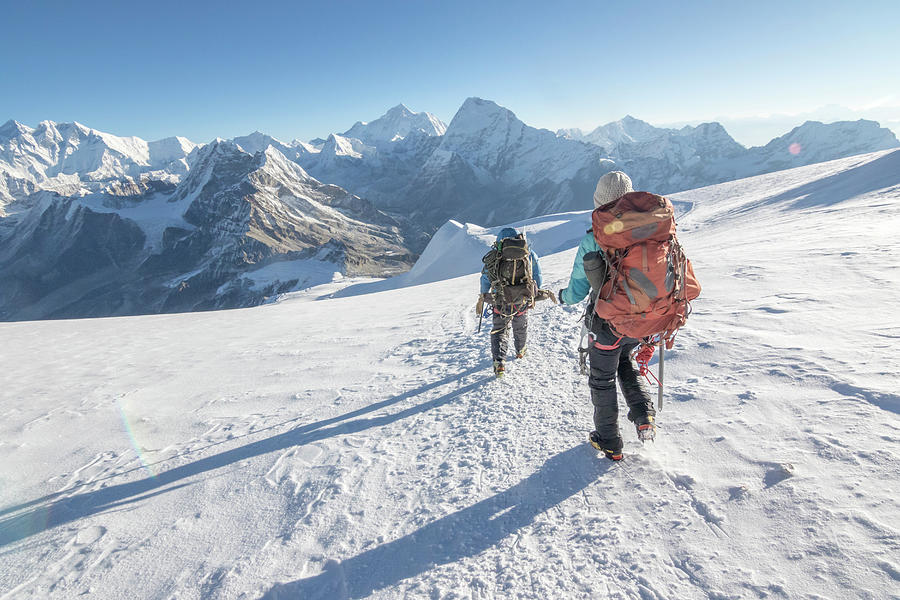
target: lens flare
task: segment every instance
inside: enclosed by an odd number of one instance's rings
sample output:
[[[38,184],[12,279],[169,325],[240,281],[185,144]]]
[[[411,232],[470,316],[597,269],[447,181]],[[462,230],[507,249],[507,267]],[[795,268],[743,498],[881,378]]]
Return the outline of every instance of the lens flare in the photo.
[[[795,142],[791,144],[790,144],[788,148],[788,151],[793,155],[799,155],[802,150],[802,145],[796,142]]]
[[[146,458],[142,447],[138,442],[133,428],[126,412],[123,400],[120,396],[118,400],[119,410],[123,425],[130,442],[133,447],[142,466],[147,473],[151,478],[155,478],[156,474],[152,466]]]

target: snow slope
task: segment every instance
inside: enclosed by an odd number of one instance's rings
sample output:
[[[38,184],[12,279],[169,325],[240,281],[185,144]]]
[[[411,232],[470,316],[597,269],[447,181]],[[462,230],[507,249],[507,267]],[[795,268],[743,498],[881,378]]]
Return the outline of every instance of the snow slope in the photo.
[[[0,324],[0,598],[170,598],[897,598],[899,574],[900,398],[896,391],[900,322],[892,308],[900,291],[900,250],[894,242],[900,202],[900,152],[881,152],[686,192],[674,197],[692,208],[680,218],[680,237],[705,289],[667,361],[666,399],[656,443],[642,447],[623,418],[626,460],[617,464],[599,459],[585,441],[591,417],[586,382],[576,369],[580,307],[539,306],[530,317],[529,356],[511,364],[505,381],[490,378],[487,326],[474,334],[477,274],[352,297],[328,297],[354,281],[333,282],[254,309],[142,317]],[[559,288],[567,279],[575,249],[554,253],[552,234],[534,244],[547,244],[542,262],[548,288]],[[577,222],[556,228],[559,245],[570,239],[584,212],[546,218]]]
[[[540,256],[557,252],[577,246],[586,230],[590,228],[590,210],[539,217],[501,226],[488,228],[469,223],[463,224],[450,220],[437,231],[410,271],[389,279],[355,283],[335,293],[339,297],[368,293],[419,285],[458,277],[481,271],[482,257],[487,253],[502,228],[509,226],[514,227],[520,232],[524,232],[531,248]]]

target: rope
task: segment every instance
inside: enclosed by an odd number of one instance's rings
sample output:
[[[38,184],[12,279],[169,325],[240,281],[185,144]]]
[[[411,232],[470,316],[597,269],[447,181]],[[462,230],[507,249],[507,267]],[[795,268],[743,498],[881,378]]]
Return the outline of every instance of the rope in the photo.
[[[649,363],[655,351],[655,345],[644,343],[639,348],[639,349],[634,357],[639,367],[639,374],[647,379],[648,383],[654,383],[650,378],[651,376],[657,385],[661,385],[659,380],[652,372],[649,367]]]

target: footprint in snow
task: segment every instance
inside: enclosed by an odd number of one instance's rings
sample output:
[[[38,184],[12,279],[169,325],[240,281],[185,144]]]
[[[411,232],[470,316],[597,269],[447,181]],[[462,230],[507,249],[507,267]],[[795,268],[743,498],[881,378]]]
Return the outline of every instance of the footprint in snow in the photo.
[[[775,466],[768,471],[764,477],[764,483],[766,487],[771,487],[795,475],[795,467],[790,463],[782,463]]]
[[[106,528],[99,526],[92,526],[79,530],[74,539],[75,544],[80,545],[85,545],[94,543],[100,539],[106,532]]]
[[[746,498],[749,494],[749,488],[745,485],[740,485],[728,488],[729,496],[729,500],[733,501],[736,500],[740,500]]]

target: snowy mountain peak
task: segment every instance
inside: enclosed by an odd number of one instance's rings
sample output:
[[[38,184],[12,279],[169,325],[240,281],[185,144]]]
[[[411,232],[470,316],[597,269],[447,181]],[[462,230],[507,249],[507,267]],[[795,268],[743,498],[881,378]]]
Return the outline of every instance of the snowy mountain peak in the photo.
[[[602,147],[608,151],[612,151],[616,144],[623,142],[630,143],[636,141],[631,132],[642,132],[638,137],[647,137],[644,133],[647,128],[656,129],[643,122],[628,115],[622,119],[598,127],[586,134],[581,128],[561,128],[556,131],[556,136],[564,139],[588,142]]]
[[[476,132],[508,127],[512,124],[523,124],[512,111],[491,101],[475,97],[471,97],[465,100],[448,127],[447,135],[470,135]]]
[[[399,117],[407,117],[412,116],[416,114],[407,107],[404,104],[400,103],[387,111],[383,117],[390,117],[394,118]]]
[[[626,115],[625,117],[597,128],[584,138],[588,141],[609,148],[625,143],[645,142],[658,137],[668,131],[653,126],[639,119]]]
[[[501,106],[492,100],[488,100],[477,97],[469,97],[463,103],[457,113],[457,115],[461,114],[482,114],[486,115],[497,114],[510,115],[515,118],[514,113],[510,110]]]
[[[861,119],[856,121],[843,121],[827,124],[817,121],[808,121],[784,135],[774,139],[765,146],[752,148],[751,151],[766,162],[766,170],[775,170],[868,152],[900,147],[900,142],[891,130],[882,127],[875,121]]]
[[[173,136],[154,141],[148,143],[151,155],[151,160],[155,153],[162,161],[163,153],[170,153],[172,157],[170,160],[175,160],[175,157],[179,158],[183,158],[196,148],[199,145],[186,138],[179,136]]]
[[[248,153],[232,140],[228,140],[223,138],[217,137],[201,149],[201,156],[209,156],[215,154],[221,155],[237,153]]]
[[[311,182],[321,185],[314,179],[299,165],[289,159],[274,145],[270,145],[252,154],[234,141],[219,138],[199,149],[191,171],[183,181],[173,199],[182,199],[202,189],[211,181],[228,181],[234,183],[255,172],[259,172],[269,177],[271,181],[277,180],[281,183]]]
[[[466,100],[454,116],[439,146],[424,165],[411,185],[405,201],[414,211],[414,217],[431,223],[448,218],[477,220],[487,224],[582,207],[590,195],[598,177],[610,169],[604,162],[601,149],[582,142],[557,137],[552,131],[527,126],[511,111],[491,101],[474,97]]]
[[[189,169],[187,156],[197,146],[185,138],[175,137],[149,143],[138,137],[122,137],[93,129],[78,122],[60,123],[44,120],[33,129],[15,121],[9,121],[0,128],[0,173],[4,174],[0,183],[0,207],[20,199],[30,205],[29,195],[40,190],[48,190],[67,196],[77,196],[104,190],[108,185],[119,186],[124,179],[127,188],[144,175],[154,180],[174,182]]]
[[[331,133],[322,148],[321,153],[322,156],[345,156],[355,158],[361,158],[365,155],[371,155],[375,149],[367,145],[359,139]]]
[[[429,136],[439,136],[445,133],[447,126],[433,115],[426,112],[417,113],[412,111],[402,103],[389,110],[379,118],[369,123],[359,121],[342,135],[348,138],[355,138],[370,146],[379,146],[391,143],[407,137],[412,133],[417,133]]]
[[[12,119],[10,119],[0,127],[0,139],[7,141],[22,134],[29,134],[33,131],[26,126]]]
[[[87,126],[76,121],[73,121],[71,124],[72,127],[80,132],[85,135],[89,135],[95,131],[91,128]],[[70,125],[65,123],[61,125]]]
[[[887,141],[898,143],[897,137],[888,129],[881,127],[878,122],[864,119],[860,119],[856,121],[840,121],[829,124],[825,124],[819,121],[807,121],[784,136],[773,141],[789,138],[813,138],[837,132],[846,136],[865,137],[870,138],[874,136]]]
[[[263,151],[271,145],[284,147],[285,145],[273,137],[258,131],[255,131],[250,134],[245,136],[235,137],[232,141],[239,145],[245,151],[252,154]]]
[[[585,136],[584,132],[579,128],[563,128],[557,130],[556,135],[563,138],[567,139],[576,140],[582,140]]]
[[[195,149],[191,158],[191,169],[180,183],[175,193],[169,201],[177,202],[197,193],[212,179],[221,179],[227,177],[231,172],[240,171],[244,176],[252,169],[253,157],[232,141],[217,138],[207,144]]]
[[[290,160],[280,151],[275,146],[269,145],[261,154],[260,168],[269,172],[282,173],[286,174],[290,177],[295,178],[304,182],[318,182],[313,178],[298,164]]]
[[[33,132],[34,137],[39,140],[54,142],[61,142],[63,138],[55,122],[48,120],[40,121]]]

